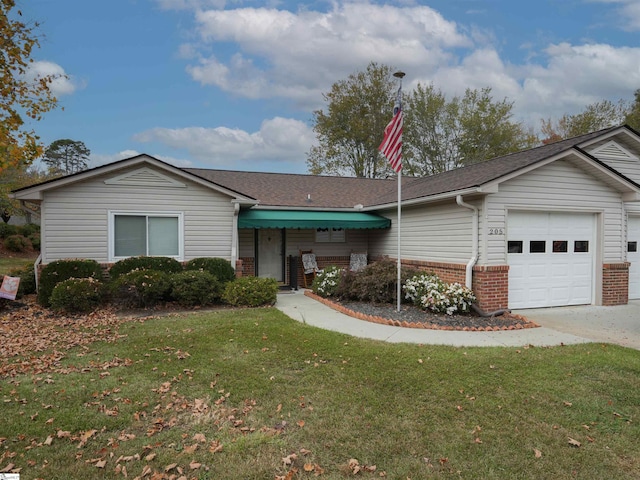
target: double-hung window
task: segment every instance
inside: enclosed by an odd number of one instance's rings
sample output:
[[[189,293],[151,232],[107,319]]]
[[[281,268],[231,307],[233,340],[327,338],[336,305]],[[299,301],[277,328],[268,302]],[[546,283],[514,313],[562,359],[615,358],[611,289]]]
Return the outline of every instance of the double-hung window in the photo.
[[[180,260],[183,256],[183,213],[156,213],[110,212],[110,258],[114,261],[124,258],[135,256],[163,256],[172,257]]]

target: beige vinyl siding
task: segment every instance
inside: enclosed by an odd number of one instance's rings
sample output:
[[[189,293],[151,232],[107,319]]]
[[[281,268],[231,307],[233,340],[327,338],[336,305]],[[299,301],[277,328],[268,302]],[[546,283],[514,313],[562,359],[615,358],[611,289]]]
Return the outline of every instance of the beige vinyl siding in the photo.
[[[638,157],[638,152],[629,151],[627,147],[620,145],[618,149],[616,143],[611,143],[607,141],[603,145],[597,144],[588,147],[587,151],[594,156],[614,169],[627,177],[636,183],[640,183],[640,160]],[[605,148],[600,152],[593,152],[599,148]]]
[[[42,219],[47,248],[43,255],[44,263],[66,258],[89,258],[101,262],[108,262],[108,232],[109,212],[155,213],[169,212],[182,213],[184,221],[184,260],[200,257],[210,256],[231,259],[231,245],[233,218],[233,208],[230,197],[196,184],[179,179],[182,186],[167,185],[165,172],[154,187],[150,177],[146,176],[144,185],[118,184],[106,184],[105,180],[122,175],[121,171],[114,175],[106,175],[46,192]]]
[[[345,242],[315,242],[315,230],[287,230],[286,255],[299,255],[299,251],[312,249],[317,256],[348,256],[352,252],[367,252],[368,248],[368,240],[367,233],[372,230],[346,230]]]
[[[486,265],[506,265],[506,248],[505,244],[508,210],[518,210],[571,211],[586,213],[603,213],[603,235],[597,239],[598,243],[602,242],[603,262],[618,262],[624,259],[623,238],[623,224],[624,208],[619,193],[566,161],[557,161],[526,174],[500,184],[499,193],[489,195],[486,200],[487,212],[486,223],[481,230],[481,238],[486,237]],[[488,235],[488,228],[505,228],[504,235]]]
[[[319,256],[346,256],[353,252],[368,252],[368,233],[373,230],[346,230],[346,242],[315,242],[315,230],[300,230],[294,229],[286,231],[286,256],[298,256],[300,250],[312,250]],[[255,252],[254,248],[254,230],[250,229],[242,229],[239,231],[240,253],[240,257],[253,257]]]
[[[458,206],[452,198],[450,201],[441,204],[403,207],[401,214],[401,254],[403,259],[452,263],[465,263],[469,260],[472,250],[472,214],[471,210]],[[379,231],[370,237],[370,254],[377,256],[385,255],[393,258],[397,257],[397,210],[393,209],[379,213],[393,221],[391,230]]]

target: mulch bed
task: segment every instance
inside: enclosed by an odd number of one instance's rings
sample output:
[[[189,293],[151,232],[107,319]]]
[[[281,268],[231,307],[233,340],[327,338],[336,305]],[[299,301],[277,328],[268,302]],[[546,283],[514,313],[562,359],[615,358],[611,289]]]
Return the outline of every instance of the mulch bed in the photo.
[[[511,313],[506,313],[500,316],[482,317],[474,314],[454,315],[439,314],[422,310],[412,305],[402,304],[400,313],[395,305],[385,304],[373,304],[365,302],[343,301],[335,301],[323,298],[307,290],[306,295],[344,314],[360,319],[377,323],[412,328],[466,331],[485,331],[516,330],[539,327],[540,326],[522,316]]]

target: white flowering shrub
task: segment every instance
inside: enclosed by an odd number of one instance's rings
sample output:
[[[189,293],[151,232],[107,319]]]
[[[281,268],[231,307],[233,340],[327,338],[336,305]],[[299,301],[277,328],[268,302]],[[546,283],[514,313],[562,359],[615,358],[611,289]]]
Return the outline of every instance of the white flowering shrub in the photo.
[[[477,299],[470,289],[457,283],[449,284],[440,280],[436,275],[422,274],[413,277],[406,281],[403,287],[405,298],[410,300],[415,305],[423,309],[439,313],[444,313],[451,316],[455,313],[464,313],[469,311],[472,303]]]
[[[340,284],[344,273],[344,269],[334,266],[329,266],[322,271],[317,273],[311,287],[312,291],[316,294],[322,297],[329,297],[335,294]]]

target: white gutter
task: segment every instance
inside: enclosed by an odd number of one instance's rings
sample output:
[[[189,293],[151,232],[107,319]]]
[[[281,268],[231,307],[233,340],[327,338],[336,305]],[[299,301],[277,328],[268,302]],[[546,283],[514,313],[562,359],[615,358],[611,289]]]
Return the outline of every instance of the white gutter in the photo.
[[[238,217],[240,209],[240,204],[236,202],[234,205],[234,209],[232,227],[231,252],[231,263],[235,271],[236,266],[236,262],[238,257]]]
[[[462,195],[456,195],[456,203],[460,206],[472,210],[473,214],[472,221],[472,255],[466,266],[465,281],[465,286],[470,289],[472,288],[473,268],[478,260],[479,252],[479,212],[477,208],[463,201]]]

